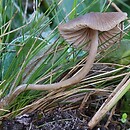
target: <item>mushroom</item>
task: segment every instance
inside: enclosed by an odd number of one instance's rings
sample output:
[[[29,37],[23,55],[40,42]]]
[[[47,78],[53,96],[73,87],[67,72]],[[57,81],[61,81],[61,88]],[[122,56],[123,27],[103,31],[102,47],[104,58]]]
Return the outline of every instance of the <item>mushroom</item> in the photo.
[[[121,29],[121,25],[120,23],[127,18],[127,14],[122,12],[116,12],[96,13],[92,12],[79,17],[64,24],[59,25],[59,29],[60,33],[65,40],[69,43],[73,45],[74,47],[79,48],[81,47],[83,50],[87,50],[90,49],[89,54],[87,58],[87,62],[84,65],[82,69],[75,77],[76,78],[72,78],[72,82],[75,83],[79,82],[80,80],[86,76],[86,75],[90,70],[92,66],[96,56],[98,45],[99,42],[99,50],[101,49],[105,49],[109,46],[117,42],[120,38]],[[103,45],[101,44],[104,43]]]
[[[22,92],[26,90],[52,90],[50,91],[57,89],[70,86],[75,84],[81,81],[86,75],[90,70],[92,66],[96,56],[98,45],[98,43],[102,43],[106,41],[106,43],[102,46],[106,48],[110,44],[116,43],[115,42],[118,40],[119,36],[117,37],[118,34],[121,33],[120,22],[121,22],[126,19],[127,15],[126,13],[118,12],[109,12],[105,13],[89,13],[79,17],[64,24],[59,25],[58,30],[59,28],[60,33],[64,39],[75,47],[82,47],[83,50],[87,50],[90,48],[89,54],[87,58],[87,62],[86,62],[81,70],[74,76],[68,79],[57,83],[49,84],[44,84],[46,85],[40,84],[23,84],[17,87],[14,91],[10,93],[3,99],[1,99],[0,104],[0,108],[4,108],[2,107],[5,106],[14,99]]]

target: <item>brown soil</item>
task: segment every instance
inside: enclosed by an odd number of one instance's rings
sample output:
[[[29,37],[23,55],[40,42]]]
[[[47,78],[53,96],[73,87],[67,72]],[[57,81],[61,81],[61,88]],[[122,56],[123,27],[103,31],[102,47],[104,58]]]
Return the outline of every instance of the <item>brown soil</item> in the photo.
[[[29,114],[25,114],[17,117],[13,119],[7,119],[3,120],[1,127],[1,130],[89,130],[87,126],[87,122],[91,119],[87,115],[90,115],[90,113],[86,111],[86,115],[84,115],[84,116],[77,110],[68,110],[64,111],[60,109],[55,109],[55,110],[45,113],[39,111]],[[111,120],[108,122],[108,118],[110,113],[107,113],[106,117],[92,130],[128,130],[129,127],[130,129],[130,125],[121,123],[120,118],[120,116],[116,114],[112,116]],[[107,128],[106,125],[106,124],[107,123],[108,123]]]

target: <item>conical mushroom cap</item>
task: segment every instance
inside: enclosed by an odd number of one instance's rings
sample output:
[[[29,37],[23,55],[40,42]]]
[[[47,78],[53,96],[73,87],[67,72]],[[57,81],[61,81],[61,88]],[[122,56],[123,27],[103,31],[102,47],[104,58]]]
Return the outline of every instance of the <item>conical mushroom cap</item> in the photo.
[[[86,50],[88,49],[89,45],[90,44],[86,45],[84,44],[91,40],[92,32],[92,30],[98,30],[99,32],[103,32],[99,37],[99,41],[102,42],[109,41],[107,40],[111,39],[110,44],[115,43],[116,40],[117,42],[117,37],[113,38],[111,38],[121,32],[121,27],[120,29],[119,23],[127,18],[127,14],[122,12],[108,12],[106,13],[89,13],[79,17],[64,24],[59,25],[58,30],[59,28],[60,33],[65,40],[69,43],[76,47],[83,46],[83,49]],[[119,39],[119,36],[118,37]]]

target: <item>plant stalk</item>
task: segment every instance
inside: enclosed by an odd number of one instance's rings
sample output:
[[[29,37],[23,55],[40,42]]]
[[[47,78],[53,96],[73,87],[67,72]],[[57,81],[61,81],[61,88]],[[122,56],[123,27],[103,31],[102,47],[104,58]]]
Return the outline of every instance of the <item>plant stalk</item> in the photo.
[[[109,96],[96,113],[89,122],[88,125],[90,129],[92,129],[96,126],[99,121],[100,123],[100,121],[111,108],[115,105],[116,105],[116,104],[125,94],[130,88],[130,80],[129,78],[126,82],[125,79],[125,77],[121,82]],[[123,83],[124,81],[124,85]]]

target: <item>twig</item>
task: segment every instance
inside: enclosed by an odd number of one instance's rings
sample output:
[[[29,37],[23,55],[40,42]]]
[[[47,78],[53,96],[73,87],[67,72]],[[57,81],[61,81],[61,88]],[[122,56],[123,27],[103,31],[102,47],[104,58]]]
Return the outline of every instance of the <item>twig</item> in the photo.
[[[118,12],[122,12],[122,10],[113,2],[111,1],[113,0],[108,0],[109,4],[111,4]]]
[[[110,116],[109,116],[107,121],[105,125],[105,128],[107,128],[109,124],[114,113],[115,113],[116,105],[112,108],[112,109],[110,113]]]
[[[113,2],[111,1],[113,0],[108,0],[109,4],[111,4],[113,8],[114,8],[119,12],[124,12]],[[128,21],[129,24],[130,22],[130,20],[126,20]]]
[[[125,76],[123,80],[121,82],[109,96],[108,98],[102,105],[93,117],[88,124],[88,125],[90,128],[91,129],[101,120],[106,113],[107,112],[119,101],[130,88],[130,77],[129,79],[130,74],[129,72],[129,74]]]

